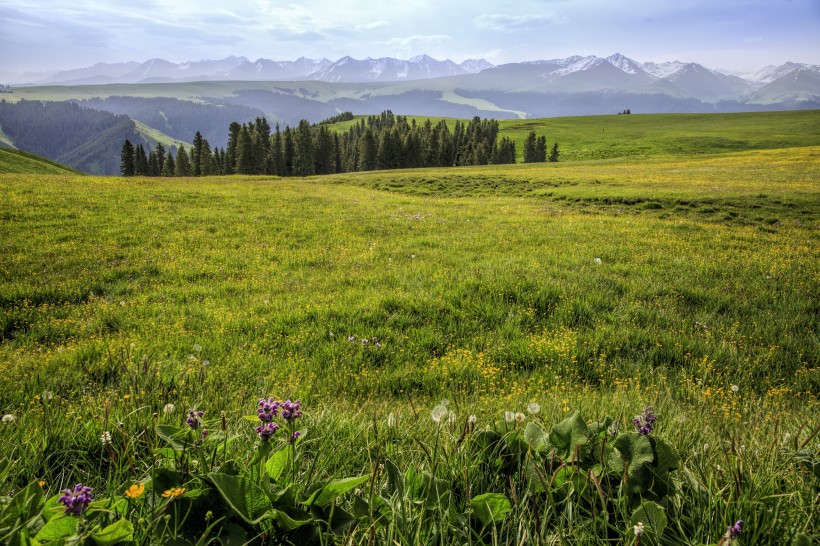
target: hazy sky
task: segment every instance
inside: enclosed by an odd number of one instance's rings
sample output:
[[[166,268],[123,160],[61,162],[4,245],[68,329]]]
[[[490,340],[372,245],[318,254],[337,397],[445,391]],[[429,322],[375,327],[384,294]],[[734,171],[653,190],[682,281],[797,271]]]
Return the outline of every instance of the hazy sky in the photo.
[[[575,54],[607,56],[617,51],[640,61],[694,60],[711,68],[750,70],[787,61],[820,64],[820,0],[514,0],[422,0],[414,1],[302,0],[298,2],[273,0],[109,0],[72,0],[64,2],[37,0],[0,0],[0,72],[39,71],[87,66],[97,62],[144,61],[158,56],[174,62],[221,58],[232,55],[290,61],[301,56],[335,60],[347,54],[356,58],[391,56],[405,59],[422,53],[459,62],[468,58],[484,58],[494,63],[557,58]]]

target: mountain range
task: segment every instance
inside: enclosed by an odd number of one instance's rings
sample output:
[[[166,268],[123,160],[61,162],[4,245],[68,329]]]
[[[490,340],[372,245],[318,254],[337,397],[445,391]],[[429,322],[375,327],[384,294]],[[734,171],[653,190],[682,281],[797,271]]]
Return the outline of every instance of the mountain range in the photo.
[[[254,60],[233,56],[221,60],[174,63],[159,58],[142,63],[104,64],[19,80],[37,83],[25,86],[6,79],[13,86],[0,86],[0,101],[69,101],[81,107],[130,118],[144,142],[188,141],[197,130],[214,146],[225,147],[229,122],[247,122],[264,115],[271,123],[296,126],[302,118],[315,123],[343,112],[374,115],[388,109],[405,115],[465,118],[479,117],[500,119],[612,114],[627,110],[633,113],[668,113],[733,112],[798,109],[820,109],[820,66],[789,62],[747,73],[714,70],[692,62],[640,62],[617,53],[607,57],[581,56],[494,65],[480,58],[457,63],[422,55],[406,60],[386,58],[357,60],[347,56],[337,60],[299,58],[294,61]],[[9,125],[8,113],[0,116],[0,146],[18,146],[57,160],[55,155],[26,147],[20,135],[14,136],[4,129]],[[96,172],[82,163],[68,163],[73,167]],[[58,127],[64,121],[57,117],[46,122]],[[40,110],[26,109],[33,117]]]

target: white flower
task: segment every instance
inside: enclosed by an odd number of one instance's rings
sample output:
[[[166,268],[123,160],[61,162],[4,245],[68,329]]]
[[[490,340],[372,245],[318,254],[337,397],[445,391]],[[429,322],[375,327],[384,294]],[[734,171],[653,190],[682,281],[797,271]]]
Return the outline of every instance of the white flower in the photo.
[[[477,416],[475,415],[470,415],[468,418],[468,422],[471,424],[475,424],[477,421]]]
[[[510,423],[514,422],[515,420],[515,413],[510,411],[505,411],[504,415],[505,421],[505,422]]]
[[[44,391],[42,394],[42,398],[46,400],[50,400],[53,399],[53,393],[50,391]]]
[[[2,422],[5,423],[10,423],[14,421],[15,420],[15,416],[11,414],[4,414],[2,417]]]
[[[448,409],[443,405],[436,405],[431,412],[431,417],[434,422],[439,423],[444,417],[448,415]]]
[[[541,408],[540,404],[536,402],[530,402],[527,407],[527,411],[531,414],[536,414],[540,412]]]
[[[395,414],[391,412],[388,416],[387,421],[387,426],[391,428],[395,426],[396,419]]]
[[[597,256],[594,260],[595,263],[597,264],[601,264],[602,262],[601,258],[597,258]]]
[[[739,391],[739,386],[737,385],[731,385],[730,390],[735,393]]]
[[[644,523],[639,521],[634,527],[634,532],[637,538],[644,534]]]
[[[521,424],[526,418],[525,414],[520,412],[519,412],[515,414],[514,418],[517,424]]]
[[[175,408],[175,405],[171,403],[167,403],[163,408],[163,412],[167,414],[173,412]]]
[[[201,345],[197,344],[194,344],[192,348],[194,352],[201,352],[202,348]]]
[[[107,445],[111,444],[112,438],[111,440],[111,435],[109,431],[104,431],[101,436],[100,440],[103,445]]]

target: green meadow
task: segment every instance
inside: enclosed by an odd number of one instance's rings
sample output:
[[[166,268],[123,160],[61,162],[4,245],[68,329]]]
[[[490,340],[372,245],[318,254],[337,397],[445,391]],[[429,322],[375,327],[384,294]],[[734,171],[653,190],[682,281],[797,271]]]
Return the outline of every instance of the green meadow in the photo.
[[[820,211],[820,135],[817,111],[745,115],[631,116],[504,122],[502,134],[542,127],[563,149],[559,163],[354,173],[319,177],[106,178],[23,170],[11,175],[6,151],[0,149],[0,414],[0,491],[15,500],[0,503],[0,538],[21,544],[56,544],[72,535],[96,544],[641,544],[811,544],[820,537],[816,512],[820,487],[820,382],[818,226]],[[301,401],[302,417],[277,421],[283,428],[267,441],[255,433],[257,401],[270,397]],[[95,501],[81,517],[64,514],[55,497],[78,482],[92,486]],[[650,435],[639,434],[632,421],[651,405],[657,418]],[[745,522],[739,539],[727,531],[738,519]]]

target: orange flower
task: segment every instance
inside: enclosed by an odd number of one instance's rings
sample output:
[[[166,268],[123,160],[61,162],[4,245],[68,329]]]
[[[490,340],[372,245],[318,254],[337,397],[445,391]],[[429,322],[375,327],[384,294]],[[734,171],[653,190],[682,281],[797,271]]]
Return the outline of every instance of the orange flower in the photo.
[[[162,493],[162,498],[176,498],[180,496],[186,492],[185,488],[172,488]]]
[[[142,482],[138,485],[134,484],[129,487],[129,488],[124,491],[125,495],[131,499],[136,499],[144,493],[145,486]]]

